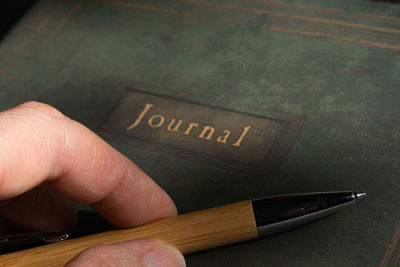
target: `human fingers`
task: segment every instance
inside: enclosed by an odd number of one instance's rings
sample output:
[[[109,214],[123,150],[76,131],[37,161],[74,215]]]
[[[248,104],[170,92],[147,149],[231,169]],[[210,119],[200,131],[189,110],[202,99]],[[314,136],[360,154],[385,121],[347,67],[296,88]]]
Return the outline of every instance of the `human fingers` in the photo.
[[[9,199],[25,193],[43,182],[51,188],[79,202],[90,205],[112,223],[117,226],[126,227],[137,225],[159,218],[176,215],[176,208],[170,197],[133,163],[84,126],[66,117],[55,109],[45,104],[34,102],[29,102],[7,111],[0,113],[0,199]]]
[[[113,266],[150,267],[181,267],[186,266],[184,258],[180,252],[174,247],[162,241],[154,239],[139,239],[135,240],[129,241],[108,245],[95,246],[83,251],[70,261],[65,267],[81,267],[79,266],[91,267],[104,266],[102,267]]]

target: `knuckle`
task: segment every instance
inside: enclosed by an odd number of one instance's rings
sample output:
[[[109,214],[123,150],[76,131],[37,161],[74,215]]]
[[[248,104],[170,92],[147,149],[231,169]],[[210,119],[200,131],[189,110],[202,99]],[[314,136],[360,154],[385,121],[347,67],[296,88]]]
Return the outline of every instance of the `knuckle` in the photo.
[[[63,118],[65,117],[60,111],[53,107],[47,104],[41,102],[33,101],[29,101],[20,105],[19,108],[24,109],[30,112],[33,112],[33,114],[36,114],[42,117],[44,117],[50,120],[53,119]]]

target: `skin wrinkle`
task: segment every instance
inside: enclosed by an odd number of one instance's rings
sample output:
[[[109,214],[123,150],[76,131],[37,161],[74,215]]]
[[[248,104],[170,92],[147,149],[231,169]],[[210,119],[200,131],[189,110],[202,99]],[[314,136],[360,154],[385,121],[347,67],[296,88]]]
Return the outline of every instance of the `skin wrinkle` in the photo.
[[[110,200],[113,194],[114,194],[124,181],[129,175],[129,168],[124,168],[124,172],[121,179],[120,179],[118,184],[116,184],[115,188],[114,188],[106,195],[101,199],[92,203],[89,204],[90,206],[101,214],[108,213],[114,208],[112,206],[110,210],[106,209],[108,208],[104,208],[105,207],[107,207],[105,202],[109,201],[109,198]],[[102,209],[105,209],[104,210],[104,211],[99,208],[99,207],[103,207]]]
[[[112,166],[112,159],[109,152],[107,153],[102,152],[103,150],[96,145],[90,146],[90,151],[83,151],[75,156],[70,156],[73,152],[73,147],[77,145],[76,143],[67,139],[70,134],[68,134],[68,130],[64,130],[61,140],[65,139],[62,153],[59,154],[67,154],[60,159],[58,166],[54,168],[55,170],[51,177],[55,177],[51,180],[55,182],[57,181],[68,180],[71,175],[70,172],[72,170],[76,171],[75,166],[79,167],[86,166],[79,174],[83,179],[80,179],[81,183],[86,183],[85,186],[81,187],[82,193],[78,193],[84,196],[84,192],[88,190],[97,195],[102,199],[106,195],[110,194],[110,191],[115,189],[119,183],[110,187],[110,182],[105,183],[103,188],[93,184],[85,178],[93,175],[90,174],[94,171],[90,171],[87,175],[85,169],[92,170],[95,166],[98,173],[97,177],[102,177],[102,180],[106,180],[110,181],[116,178],[108,174],[117,167]],[[90,205],[99,201],[97,200],[86,201],[84,198],[79,201]],[[68,119],[68,123],[74,124],[73,126],[83,127],[73,120]],[[65,158],[72,159],[68,162],[64,160]],[[81,155],[85,155],[83,159]],[[106,164],[102,163],[106,161]],[[79,188],[75,189],[79,191]]]
[[[154,200],[155,188],[152,188],[151,192],[146,192],[147,195],[151,195],[151,198],[141,207],[140,208],[136,215],[137,219],[141,221],[143,221],[142,217],[141,219],[141,214],[145,214],[145,213],[148,208],[149,207],[153,206]],[[146,181],[142,175],[142,173],[138,174],[136,174],[137,178],[138,190],[135,190],[135,194],[137,192],[143,192],[142,188],[146,188],[145,184],[145,180]],[[126,177],[131,177],[134,175],[130,172],[130,168],[127,173]],[[132,197],[135,197],[133,194]]]
[[[42,177],[40,181],[44,181],[49,175],[52,168],[48,168],[49,172],[43,172],[43,169],[31,167],[36,165],[40,166],[51,165],[55,166],[60,156],[58,141],[53,139],[55,135],[49,134],[50,138],[35,140],[37,136],[42,136],[41,130],[45,128],[51,131],[58,128],[44,125],[50,123],[54,125],[56,121],[59,121],[65,118],[59,111],[47,105],[34,102],[30,102],[23,104],[24,108],[23,112],[14,109],[8,112],[1,112],[0,121],[0,125],[7,125],[4,127],[0,127],[3,131],[2,136],[9,136],[8,147],[10,152],[4,151],[4,146],[2,149],[4,154],[14,155],[33,154],[35,155],[35,160],[28,160],[24,161],[24,166],[17,168],[11,169],[2,168],[2,177],[4,177],[4,172],[15,174],[11,176],[17,177],[21,175],[18,174],[25,169],[36,170],[36,172],[31,172],[31,176]],[[19,135],[26,136],[32,136],[33,140],[33,147],[27,147],[31,148],[33,153],[26,151],[26,147],[15,145],[19,143],[14,137],[13,132],[17,132]],[[20,187],[24,185],[25,181],[24,179],[14,179],[13,183],[15,187]],[[51,116],[55,118],[54,120]]]
[[[48,179],[49,181],[55,179],[60,176],[66,175],[67,174],[62,171],[66,172],[66,170],[70,169],[70,167],[73,163],[73,161],[65,162],[67,161],[62,160],[60,160],[65,158],[65,152],[70,143],[69,140],[69,136],[68,129],[62,129],[62,132],[60,137],[59,140],[61,148],[56,162],[58,162],[51,172],[50,171]],[[64,166],[61,165],[60,162],[63,162]]]
[[[62,147],[61,151],[59,155],[58,163],[49,174],[48,181],[44,182],[46,186],[55,190],[61,193],[61,194],[66,193],[61,190],[56,188],[55,188],[54,184],[58,182],[66,179],[70,176],[70,172],[73,171],[73,167],[76,163],[79,157],[75,157],[68,156],[68,152],[72,150],[71,147],[75,147],[75,143],[73,138],[71,138],[70,129],[69,127],[62,127],[62,132],[59,139]],[[72,120],[67,117],[63,118],[69,123],[76,124],[78,123]],[[74,187],[73,190],[78,191],[81,189],[78,187]],[[83,187],[86,188],[91,186],[89,183]],[[81,202],[84,204],[88,204],[89,203]],[[86,181],[83,178],[82,181]]]
[[[0,139],[6,140],[8,144],[0,147],[0,199],[11,198],[29,191],[36,186],[42,184],[47,188],[85,204],[90,204],[109,221],[117,226],[126,227],[141,224],[164,217],[176,215],[176,208],[171,198],[142,171],[126,157],[114,149],[86,127],[64,116],[53,108],[44,104],[31,102],[0,113]],[[20,214],[9,214],[15,220],[29,224],[32,220],[23,214],[29,215],[28,205],[24,205],[23,201],[32,202],[27,195],[14,202],[13,208]],[[59,216],[57,223],[67,219],[56,205],[61,205],[66,210],[70,206],[47,195],[45,199],[50,200],[43,204],[50,215]],[[49,216],[45,216],[44,220],[51,220]],[[0,209],[0,217],[4,210]]]
[[[106,262],[110,260],[107,253],[109,253],[109,247],[105,245],[96,245],[98,246],[94,246],[88,249],[83,253],[86,253],[87,254],[87,258],[90,258],[90,262],[91,266],[110,266],[108,262]]]
[[[116,185],[115,183],[115,186],[109,190],[107,191],[109,192],[102,192],[104,193],[103,197],[99,200],[95,201],[91,203],[90,204],[90,205],[95,206],[101,205],[101,203],[105,201],[115,192],[116,188],[117,188],[125,181],[123,180],[127,178],[127,168],[124,168],[124,173],[120,176],[122,177]]]
[[[159,198],[160,194],[159,187],[148,187],[146,178],[144,172],[137,173],[133,173],[133,168],[125,168],[125,170],[128,170],[128,173],[123,175],[123,179],[120,180],[121,184],[130,184],[127,180],[135,178],[136,187],[135,188],[130,196],[133,199],[141,198],[141,195],[145,196],[149,199],[140,206],[132,207],[132,210],[128,217],[134,218],[134,224],[128,224],[123,221],[127,218],[121,217],[116,215],[111,221],[114,225],[118,225],[121,227],[129,227],[142,224],[146,222],[147,215],[149,211],[152,207],[157,206],[161,210],[165,208],[164,206],[160,205]],[[101,214],[105,213],[109,213],[114,210],[116,205],[121,205],[124,203],[119,203],[118,195],[125,195],[126,186],[119,186],[108,195],[100,201],[96,203],[91,205],[93,208]],[[176,215],[177,212],[175,207],[173,214],[168,216]]]
[[[41,173],[42,169],[28,166],[23,166],[27,169],[34,170],[38,173],[31,173],[33,176],[42,177],[42,181],[47,178],[49,180],[57,178],[61,163],[62,161],[64,171],[69,167],[65,162],[59,159],[63,159],[65,147],[64,134],[69,130],[65,130],[59,135],[59,129],[67,129],[61,126],[72,121],[61,113],[52,107],[41,103],[29,102],[22,105],[24,108],[23,112],[15,109],[5,113],[1,112],[0,125],[8,125],[11,127],[0,127],[6,132],[2,135],[13,137],[9,134],[17,129],[18,132],[31,137],[39,136],[43,136],[42,128],[45,128],[53,132],[56,128],[55,134],[48,134],[53,138],[40,139],[34,142],[33,153],[26,152],[24,147],[18,146],[12,143],[18,143],[12,139],[8,147],[13,147],[16,154],[34,154],[37,160],[28,160],[24,163],[42,166],[47,165],[53,165],[54,167],[48,168],[48,173]],[[19,170],[7,170],[8,174]],[[16,179],[13,184],[16,185],[16,182],[22,180]],[[1,174],[6,171],[2,167]],[[9,151],[7,154],[13,155]],[[12,176],[20,176],[16,174]],[[47,126],[47,123],[52,124]]]
[[[129,258],[130,257],[132,253],[131,249],[125,246],[120,243],[119,243],[112,245],[120,252],[122,252],[123,251],[125,255],[123,255],[127,258]],[[108,264],[112,264],[109,266],[113,266],[113,262],[108,262]],[[105,246],[105,250],[109,249],[109,247],[107,246]],[[148,249],[144,254],[145,254],[152,249]],[[106,259],[109,259],[107,256]],[[116,264],[115,266],[117,266]]]
[[[67,267],[80,266],[134,266],[148,266],[144,264],[149,263],[148,257],[145,261],[146,256],[155,251],[159,266],[185,266],[185,261],[183,257],[176,248],[174,248],[162,241],[154,239],[135,239],[137,240],[128,241],[110,245],[100,245],[92,247],[80,253],[77,257],[67,264]],[[160,251],[162,257],[160,259]],[[115,255],[118,253],[117,258]]]
[[[126,171],[127,167],[122,167],[118,166],[119,162],[115,162],[114,167],[111,163],[112,159],[110,158],[109,154],[99,156],[96,148],[93,154],[95,156],[89,156],[86,161],[82,160],[80,163],[84,166],[88,166],[88,170],[94,167],[92,166],[97,166],[96,171],[98,173],[97,177],[102,177],[102,180],[107,182],[100,186],[99,185],[93,186],[92,184],[88,183],[86,188],[90,188],[89,190],[96,195],[98,195],[98,199],[92,199],[91,202],[85,202],[85,204],[89,204],[91,205],[98,202],[103,199],[107,198],[121,183],[126,175]],[[80,174],[82,177],[82,181],[84,181],[86,176],[89,176],[90,174],[86,175],[84,170]],[[61,179],[67,179],[66,175],[58,178]],[[121,174],[119,170],[124,170],[124,173]],[[118,169],[117,173],[113,172]]]
[[[75,157],[74,162],[70,163],[69,169],[72,169],[72,166],[78,166],[79,168],[82,166],[86,166],[86,169],[90,170],[96,167],[97,176],[102,178],[103,181],[108,181],[102,186],[97,185],[94,188],[89,182],[86,187],[91,189],[89,190],[96,193],[100,198],[104,198],[120,184],[119,180],[116,184],[114,180],[118,180],[118,178],[114,170],[124,170],[128,168],[126,167],[117,166],[123,161],[123,165],[125,165],[126,159],[117,161],[111,157],[112,155],[110,149],[111,147],[107,146],[106,152],[102,146],[102,148],[95,144],[96,145],[90,146],[90,151],[84,151],[79,154],[86,155],[83,159],[80,157]],[[84,181],[86,177],[91,175],[86,173],[84,168],[79,175],[82,176],[82,181]],[[60,175],[59,179],[65,179],[69,176],[64,174]],[[92,204],[97,202],[100,200],[95,200],[91,202],[87,202],[84,204]],[[71,121],[75,124],[78,124],[74,121]],[[77,126],[82,127],[81,124]],[[68,146],[66,149],[69,150]],[[113,161],[115,165],[112,164]]]
[[[49,121],[56,125],[59,132],[57,135],[57,140],[54,144],[58,144],[58,153],[55,154],[56,158],[55,165],[49,173],[47,180],[53,180],[63,176],[66,176],[68,171],[74,164],[76,160],[76,157],[69,157],[74,160],[66,161],[65,153],[73,143],[70,137],[69,131],[68,127],[63,126],[63,124],[68,123],[78,123],[61,114],[57,109],[53,109],[57,111],[55,116],[58,118],[55,121],[48,118]]]
[[[30,101],[23,104],[25,108],[33,113],[39,113],[44,118],[51,123],[55,118],[60,119],[68,118],[59,111],[53,107],[52,106],[34,101]]]
[[[46,140],[47,153],[50,153],[50,156],[53,160],[53,162],[54,162],[52,167],[49,171],[47,175],[47,180],[49,180],[54,177],[55,179],[58,175],[57,174],[60,170],[60,165],[59,163],[64,156],[65,144],[64,138],[65,140],[64,133],[66,131],[61,131],[61,133],[57,133],[56,138],[53,138],[49,140]],[[49,156],[47,155],[42,159],[46,160]],[[53,123],[53,125],[57,125],[62,123],[57,122],[59,123]],[[43,166],[47,163],[43,162]]]
[[[113,170],[124,169],[119,167],[119,161],[112,164],[112,159],[109,154],[104,155],[98,147],[94,146],[93,156],[89,157],[89,161],[88,166],[97,166],[97,169],[101,176],[105,178],[102,178],[111,182],[107,182],[113,184],[116,179],[115,174],[113,174]],[[118,182],[114,185],[112,187],[108,186],[104,186],[104,188],[97,188],[100,194],[105,198],[121,184],[121,177]],[[122,177],[124,177],[124,173]]]
[[[156,194],[154,190],[151,192],[151,196],[149,201],[150,203],[154,203],[156,199]]]
[[[7,181],[6,176],[7,178],[10,172],[6,169],[7,165],[7,159],[10,157],[6,157],[6,156],[11,154],[13,145],[11,144],[10,140],[7,139],[2,136],[7,136],[7,130],[5,127],[1,127],[2,124],[0,122],[0,129],[4,134],[1,134],[0,139],[1,140],[0,159],[3,166],[1,166],[0,173],[0,189],[5,188],[7,185]],[[7,116],[1,116],[2,115],[4,114],[0,113],[0,121],[2,120],[7,122]],[[0,199],[2,199],[3,198],[0,193]],[[6,124],[8,123],[3,123]],[[10,170],[13,171],[15,170]],[[6,175],[7,172],[7,176]]]
[[[77,210],[68,197],[78,201],[94,203],[93,207],[115,226],[133,226],[176,214],[176,208],[170,197],[140,169],[126,157],[121,154],[84,126],[66,117],[50,106],[35,102],[31,102],[0,113],[0,199],[5,198],[0,204],[0,231],[45,231],[72,232],[77,222]],[[138,266],[142,266],[142,259],[146,254],[145,262],[150,263],[155,260],[157,264],[168,266],[184,265],[184,259],[178,250],[156,240],[134,240],[121,244],[89,249],[89,257],[85,251],[71,262],[71,266],[105,266]]]

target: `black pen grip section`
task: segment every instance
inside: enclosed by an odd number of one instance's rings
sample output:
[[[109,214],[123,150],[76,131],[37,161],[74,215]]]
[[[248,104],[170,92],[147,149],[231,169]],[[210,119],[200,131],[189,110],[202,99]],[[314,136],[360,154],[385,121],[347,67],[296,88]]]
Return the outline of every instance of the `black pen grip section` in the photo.
[[[320,193],[288,195],[279,196],[267,198],[252,200],[253,210],[257,226],[260,227],[277,223],[326,210],[354,201],[354,194],[351,192],[329,192],[327,193]]]

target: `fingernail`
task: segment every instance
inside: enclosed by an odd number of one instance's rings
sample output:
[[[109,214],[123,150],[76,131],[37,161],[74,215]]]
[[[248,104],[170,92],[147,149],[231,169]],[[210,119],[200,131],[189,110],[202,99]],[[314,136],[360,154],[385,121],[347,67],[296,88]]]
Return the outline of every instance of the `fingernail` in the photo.
[[[151,250],[142,257],[143,265],[147,267],[167,267],[165,266],[172,267],[185,267],[186,265],[185,260],[183,256],[179,251],[179,250],[172,246],[166,243],[162,243]]]

